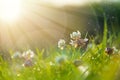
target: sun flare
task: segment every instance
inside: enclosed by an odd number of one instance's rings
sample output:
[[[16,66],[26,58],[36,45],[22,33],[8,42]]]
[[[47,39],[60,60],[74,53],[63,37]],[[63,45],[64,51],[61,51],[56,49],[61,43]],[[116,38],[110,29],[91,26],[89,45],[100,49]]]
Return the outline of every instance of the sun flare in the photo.
[[[20,15],[21,11],[21,1],[19,0],[0,0],[0,18],[4,21],[13,21],[17,19]]]

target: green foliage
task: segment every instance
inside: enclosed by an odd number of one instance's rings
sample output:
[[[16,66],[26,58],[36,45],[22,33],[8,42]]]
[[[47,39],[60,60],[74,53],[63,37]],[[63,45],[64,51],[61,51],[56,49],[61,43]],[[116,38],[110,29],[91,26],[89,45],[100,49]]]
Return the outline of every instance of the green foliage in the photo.
[[[0,72],[0,80],[115,80],[116,76],[116,72],[118,71],[120,62],[120,58],[119,60],[120,55],[116,54],[112,55],[114,56],[105,55],[104,50],[102,46],[93,44],[93,46],[81,54],[82,52],[78,49],[72,48],[71,46],[67,46],[63,51],[58,49],[50,51],[51,52],[53,53],[48,54],[48,57],[44,58],[43,54],[46,52],[43,50],[41,51],[37,49],[36,52],[37,52],[37,56],[35,61],[36,61],[34,66],[28,67],[23,67],[20,65],[18,66],[21,66],[20,70],[11,69],[14,68],[18,64],[13,62],[11,65],[7,66],[9,65],[1,59]],[[66,59],[67,60],[62,62],[64,63],[60,63],[56,61],[56,57],[60,57],[63,55],[67,56]],[[79,66],[87,66],[89,68],[84,72],[81,71],[83,70],[79,70]],[[76,60],[80,60],[83,62],[78,66],[73,65],[75,64],[72,62]],[[86,73],[88,70],[88,75],[86,75]],[[104,57],[101,55],[104,54]]]
[[[119,53],[116,53],[112,55],[109,55],[105,53],[105,49],[107,45],[107,23],[105,18],[104,33],[103,40],[101,44],[97,45],[94,42],[94,41],[90,44],[89,44],[87,49],[85,50],[78,49],[68,45],[62,50],[54,48],[52,48],[49,50],[39,50],[37,47],[36,52],[36,56],[34,61],[34,65],[29,67],[23,67],[21,62],[23,61],[21,59],[17,60],[18,59],[13,59],[11,64],[9,64],[0,58],[0,80],[115,80],[119,79],[119,72],[118,74],[120,63],[120,57]],[[77,61],[79,62],[75,62],[75,61]],[[77,63],[77,65],[76,67],[76,63]],[[111,38],[110,40],[112,40]],[[118,41],[117,39],[116,41]]]

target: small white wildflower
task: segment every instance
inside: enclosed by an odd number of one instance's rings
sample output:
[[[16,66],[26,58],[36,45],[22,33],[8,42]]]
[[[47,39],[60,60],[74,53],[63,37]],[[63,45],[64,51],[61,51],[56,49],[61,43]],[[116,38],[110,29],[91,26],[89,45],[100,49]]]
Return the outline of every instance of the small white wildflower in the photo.
[[[30,60],[26,60],[22,66],[24,67],[28,67],[33,66],[33,61],[29,59]]]
[[[87,66],[79,66],[78,68],[80,72],[86,76],[88,76],[89,73],[88,68]]]
[[[87,38],[83,39],[71,40],[70,44],[76,48],[78,47],[85,48],[86,48],[89,40]]]
[[[27,50],[29,51],[23,52],[22,56],[26,59],[30,59],[34,57],[35,53],[31,50]]]
[[[106,52],[109,56],[110,55],[114,54],[114,49],[109,47],[108,46],[105,50],[105,54]]]
[[[70,37],[73,39],[80,39],[81,38],[81,34],[78,30],[77,32],[73,32],[71,35],[70,33]]]
[[[84,42],[87,42],[90,41],[86,38],[85,37]]]
[[[114,48],[113,46],[114,53],[118,53],[119,50],[114,46]]]
[[[58,48],[59,48],[63,50],[65,46],[65,42],[66,43],[64,39],[60,39],[58,42]]]
[[[71,40],[70,43],[73,47],[75,43],[75,41]]]
[[[20,52],[15,52],[12,56],[11,58],[21,58],[22,56]]]
[[[70,44],[76,48],[78,46],[77,41],[75,41],[71,40]]]

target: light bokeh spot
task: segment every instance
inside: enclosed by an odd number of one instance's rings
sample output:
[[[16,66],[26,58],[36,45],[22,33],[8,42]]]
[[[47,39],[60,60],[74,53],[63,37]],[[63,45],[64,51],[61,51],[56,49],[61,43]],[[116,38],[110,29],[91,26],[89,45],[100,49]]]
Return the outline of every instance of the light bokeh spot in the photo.
[[[0,0],[0,16],[3,21],[13,21],[17,19],[20,15],[21,11],[21,0]]]

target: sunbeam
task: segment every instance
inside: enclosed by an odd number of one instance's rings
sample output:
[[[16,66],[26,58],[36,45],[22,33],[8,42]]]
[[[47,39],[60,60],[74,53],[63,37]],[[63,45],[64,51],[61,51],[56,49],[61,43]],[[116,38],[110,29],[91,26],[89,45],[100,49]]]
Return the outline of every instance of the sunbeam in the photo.
[[[21,11],[21,0],[0,0],[0,16],[3,21],[5,21],[9,22],[14,21],[19,17],[20,17]]]
[[[64,38],[65,32],[66,30],[70,31],[75,28],[79,28],[81,29],[85,27],[86,25],[85,21],[87,16],[83,16],[84,15],[93,14],[89,12],[91,11],[90,7],[89,10],[85,11],[84,8],[82,11],[78,11],[74,10],[68,8],[68,9],[60,6],[56,6],[53,4],[60,5],[77,5],[78,3],[80,4],[84,4],[86,0],[85,1],[79,0],[74,0],[76,1],[70,0],[48,0],[0,0],[0,23],[1,21],[0,28],[0,43],[2,47],[13,48],[17,47],[18,48],[22,47],[21,48],[29,46],[34,47],[39,47],[48,46],[48,44],[52,44],[58,41],[59,37]],[[80,16],[81,14],[82,16]],[[80,26],[82,27],[79,27]]]

